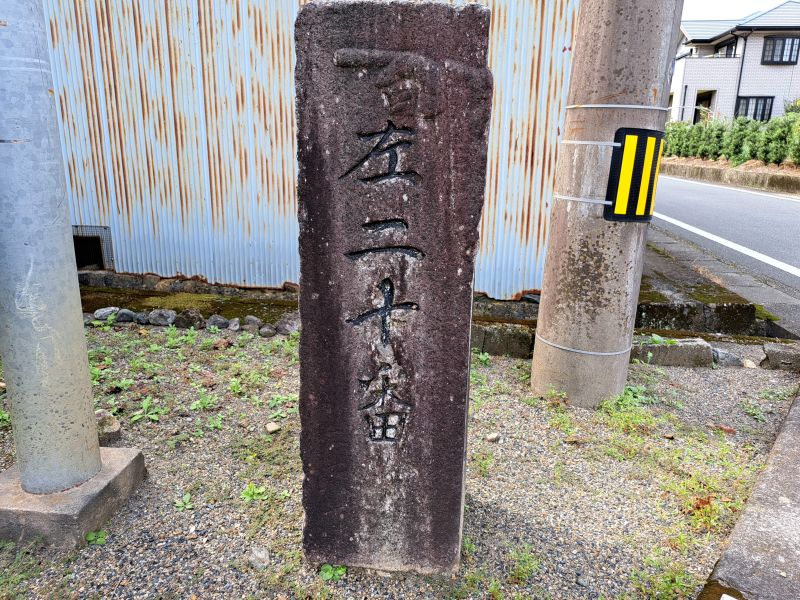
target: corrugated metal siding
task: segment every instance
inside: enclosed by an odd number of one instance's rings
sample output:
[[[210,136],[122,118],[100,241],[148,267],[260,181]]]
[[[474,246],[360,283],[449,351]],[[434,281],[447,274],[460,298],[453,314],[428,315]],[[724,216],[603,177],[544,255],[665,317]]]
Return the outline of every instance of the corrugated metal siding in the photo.
[[[44,0],[49,16],[55,93],[57,97],[72,222],[76,225],[109,226],[113,240],[117,271],[196,276],[215,283],[272,287],[299,280],[297,248],[293,22],[302,0],[264,0],[173,2],[166,0]],[[489,0],[493,11],[490,62],[496,79],[485,211],[475,288],[497,298],[511,298],[540,286],[558,134],[568,79],[572,28],[578,0]]]

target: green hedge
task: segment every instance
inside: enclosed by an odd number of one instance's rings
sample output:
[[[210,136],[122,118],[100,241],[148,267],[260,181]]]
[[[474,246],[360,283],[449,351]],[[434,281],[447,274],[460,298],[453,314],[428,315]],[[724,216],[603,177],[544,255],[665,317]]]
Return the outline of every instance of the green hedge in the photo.
[[[672,122],[667,124],[665,154],[669,156],[696,157],[713,160],[724,157],[736,165],[755,159],[768,163],[779,164],[789,159],[800,165],[800,113],[795,112],[763,122],[740,117],[731,122],[716,120],[704,121],[693,125],[685,122]]]

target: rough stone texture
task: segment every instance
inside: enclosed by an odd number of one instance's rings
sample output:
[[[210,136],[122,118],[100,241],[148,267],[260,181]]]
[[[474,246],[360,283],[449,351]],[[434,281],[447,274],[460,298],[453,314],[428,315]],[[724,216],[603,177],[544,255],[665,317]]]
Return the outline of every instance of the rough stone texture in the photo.
[[[174,325],[178,328],[188,329],[192,327],[197,330],[205,328],[206,322],[201,312],[195,308],[190,308],[180,312],[175,318]]]
[[[120,311],[119,307],[106,307],[98,309],[94,312],[94,318],[98,320],[105,321],[109,317],[116,315]]]
[[[299,311],[292,311],[282,315],[275,325],[276,332],[283,335],[288,335],[301,330],[301,321]]]
[[[743,367],[744,365],[743,360],[734,354],[730,352],[714,347],[712,349],[714,362],[721,367]]]
[[[255,316],[251,315],[244,316],[243,322],[243,327],[249,331],[258,331],[263,325],[263,321],[259,318]]]
[[[118,311],[116,318],[116,322],[120,323],[129,322],[134,322],[136,319],[136,313],[128,309],[123,308]]]
[[[776,369],[800,372],[800,345],[796,344],[785,344],[772,342],[764,343],[764,350],[766,357],[761,364],[762,367],[768,369]]]
[[[215,314],[211,315],[207,321],[207,327],[216,327],[220,329],[226,329],[229,325],[229,320],[219,315]]]
[[[714,361],[712,348],[709,343],[700,338],[678,339],[672,340],[668,343],[651,343],[646,340],[650,338],[639,338],[634,340],[634,344],[631,353],[631,360],[636,360],[662,366],[689,367],[711,367]]]
[[[138,324],[145,325],[149,324],[149,313],[145,312],[136,312],[135,315],[135,322]]]
[[[726,548],[713,570],[708,582],[698,600],[717,600],[724,594],[749,600],[764,600],[800,598],[800,571],[797,567],[800,556],[800,446],[797,442],[800,437],[800,402],[795,400],[769,456],[766,467],[759,479],[738,521],[726,543]]]
[[[473,329],[479,327],[483,330],[482,337],[483,341],[480,350],[492,355],[504,355],[519,358],[531,358],[533,352],[534,338],[534,329],[524,325],[520,325],[496,323],[482,323],[473,325]]]
[[[24,543],[38,538],[58,548],[73,548],[83,544],[85,533],[98,529],[123,505],[146,473],[143,456],[138,449],[122,448],[100,448],[102,469],[87,482],[62,492],[47,494],[31,494],[22,490],[16,465],[0,473],[0,539]]]
[[[155,309],[149,313],[148,320],[151,325],[162,326],[168,326],[173,324],[177,315],[176,311],[168,309]]]
[[[260,336],[265,338],[274,337],[277,333],[277,332],[274,326],[268,324],[261,327],[258,332]]]
[[[105,445],[110,442],[121,439],[121,425],[119,421],[110,411],[103,409],[99,409],[95,411],[95,416],[97,423],[98,436],[101,445]]]
[[[458,567],[462,523],[472,277],[484,188],[491,80],[486,64],[489,12],[474,4],[336,2],[305,5],[296,22],[301,276],[301,452],[304,466],[305,552],[310,562],[369,567],[387,571],[450,572]]]
[[[239,331],[241,327],[240,320],[239,318],[234,318],[229,320],[228,324],[227,329],[231,331]]]

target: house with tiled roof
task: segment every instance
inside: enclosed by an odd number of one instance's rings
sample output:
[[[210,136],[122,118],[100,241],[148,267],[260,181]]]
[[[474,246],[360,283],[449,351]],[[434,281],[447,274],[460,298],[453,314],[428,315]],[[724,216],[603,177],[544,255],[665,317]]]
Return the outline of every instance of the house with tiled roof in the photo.
[[[693,122],[708,117],[731,119],[740,115],[763,121],[784,114],[785,105],[800,98],[800,67],[797,62],[800,51],[800,0],[790,0],[769,10],[752,15],[740,20],[701,20],[683,21],[681,25],[682,43],[676,58],[670,96],[670,119]]]

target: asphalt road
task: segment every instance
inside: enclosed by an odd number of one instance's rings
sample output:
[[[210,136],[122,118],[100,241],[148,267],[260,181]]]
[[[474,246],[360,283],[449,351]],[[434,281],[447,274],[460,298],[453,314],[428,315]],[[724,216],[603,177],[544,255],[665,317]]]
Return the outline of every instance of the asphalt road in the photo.
[[[800,299],[800,197],[783,196],[766,192],[756,192],[662,176],[659,180],[654,224],[696,244],[722,259],[735,264],[756,275],[777,282],[776,287]]]

